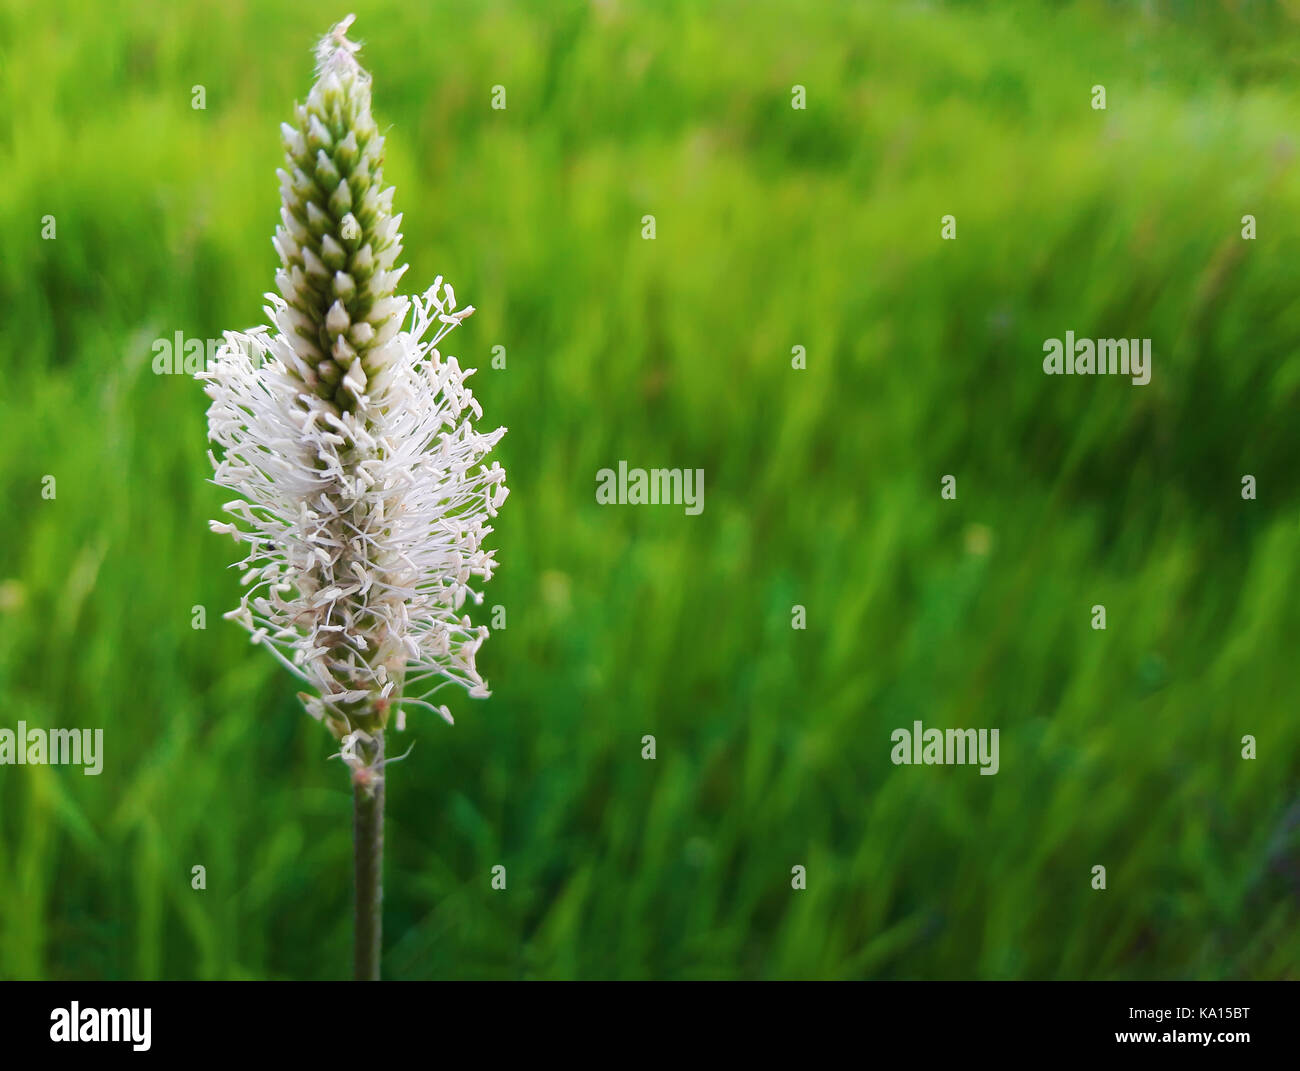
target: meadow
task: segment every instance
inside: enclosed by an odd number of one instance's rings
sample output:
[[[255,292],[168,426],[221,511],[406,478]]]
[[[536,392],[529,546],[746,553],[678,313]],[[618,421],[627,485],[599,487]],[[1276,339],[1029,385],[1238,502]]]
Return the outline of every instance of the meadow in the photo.
[[[207,339],[257,323],[277,265],[279,126],[310,87],[314,39],[354,9],[406,240],[409,290],[444,275],[477,311],[444,347],[468,367],[512,489],[492,538],[501,564],[475,620],[506,613],[478,659],[492,698],[452,697],[456,726],[413,714],[389,777],[384,969],[386,978],[1296,978],[1300,973],[1300,463],[1300,267],[1297,259],[1300,14],[1288,3],[1007,3],[369,2],[340,7],[240,0],[0,3],[0,727],[103,728],[103,770],[0,765],[0,978],[339,978],[350,968],[350,791],[328,735],[301,711],[295,681],[220,615],[239,601],[232,543],[207,531],[226,496],[209,482],[204,396],[191,377],[153,371],[157,339]],[[1043,342],[1076,336],[1152,339],[1151,381],[1042,374]],[[890,733],[915,724],[1000,730],[1000,769],[893,764]],[[704,508],[597,504],[597,473],[620,466],[705,470]]]

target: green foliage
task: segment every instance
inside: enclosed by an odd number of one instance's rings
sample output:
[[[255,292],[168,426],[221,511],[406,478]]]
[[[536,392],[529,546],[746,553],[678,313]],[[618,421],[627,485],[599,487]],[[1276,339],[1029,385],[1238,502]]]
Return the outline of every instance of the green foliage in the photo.
[[[1297,335],[1296,24],[1271,5],[805,4],[455,3],[358,3],[358,24],[415,284],[443,273],[478,311],[453,337],[490,424],[511,428],[499,451],[512,492],[496,528],[501,566],[475,619],[509,611],[480,658],[493,698],[452,697],[455,729],[429,714],[388,745],[413,754],[390,769],[385,972],[388,977],[1294,977],[1300,960],[1297,676]],[[219,615],[239,600],[228,544],[206,530],[223,497],[207,483],[203,392],[190,379],[151,372],[154,339],[202,338],[262,321],[260,293],[274,288],[280,122],[309,88],[312,44],[344,10],[284,3],[0,3],[0,355],[0,726],[104,727],[105,771],[0,766],[0,977],[342,977],[350,960],[350,789],[327,736],[300,710],[293,680]],[[1152,384],[1042,375],[1042,341],[1065,333],[1153,338]],[[891,766],[889,733],[913,722],[1001,729],[1001,772]],[[595,505],[595,472],[618,461],[705,469],[705,512]],[[1092,604],[1107,606],[1107,631],[1089,628]],[[943,474],[957,475],[957,500],[939,498]],[[1245,213],[1258,217],[1258,240],[1239,237]],[[807,631],[790,629],[792,605],[807,607]],[[1092,85],[1106,85],[1108,110],[1090,108]],[[1258,478],[1258,500],[1240,498],[1244,473]],[[793,865],[807,866],[807,891],[790,889]],[[1258,759],[1241,759],[1242,735],[1258,737]],[[946,213],[958,219],[957,241],[938,237]]]

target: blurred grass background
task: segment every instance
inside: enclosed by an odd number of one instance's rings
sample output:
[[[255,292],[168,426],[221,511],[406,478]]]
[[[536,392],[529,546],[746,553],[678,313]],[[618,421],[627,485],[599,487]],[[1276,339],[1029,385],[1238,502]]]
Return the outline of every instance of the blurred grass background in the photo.
[[[1300,4],[487,2],[302,4],[196,0],[121,4],[0,1],[0,726],[104,727],[105,769],[0,767],[0,978],[332,978],[350,964],[350,797],[328,736],[299,709],[294,681],[219,615],[238,601],[231,543],[206,531],[224,495],[206,482],[204,397],[189,379],[152,374],[153,341],[256,324],[276,263],[278,125],[309,89],[314,39],[354,8],[404,225],[412,289],[443,273],[478,311],[451,339],[492,425],[511,428],[499,452],[513,490],[494,537],[502,566],[477,617],[502,604],[509,622],[482,651],[491,700],[452,699],[457,727],[420,717],[389,748],[416,748],[390,775],[384,971],[388,977],[1296,978],[1300,949],[1297,403],[1300,393],[1296,161]],[[1065,333],[1153,338],[1153,382],[1043,376],[1041,342]],[[1001,772],[890,765],[890,731],[913,723],[1001,729]],[[618,463],[705,469],[705,512],[594,505],[595,471]],[[1242,474],[1258,478],[1258,501],[1240,499]],[[958,240],[938,239],[945,213],[957,216]],[[1107,606],[1108,630],[1090,629],[1092,604]],[[1240,239],[1243,214],[1258,217],[1258,240]],[[507,892],[489,889],[495,864],[508,867]],[[791,866],[807,867],[807,891],[791,891]],[[940,476],[952,473],[959,498],[941,501]],[[807,631],[790,629],[792,605],[807,607]]]

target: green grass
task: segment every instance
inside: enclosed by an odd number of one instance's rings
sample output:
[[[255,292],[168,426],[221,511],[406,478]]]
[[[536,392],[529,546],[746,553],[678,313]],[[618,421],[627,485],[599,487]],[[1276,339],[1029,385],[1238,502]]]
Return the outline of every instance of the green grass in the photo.
[[[1295,978],[1300,946],[1297,407],[1300,397],[1296,150],[1298,24],[1272,5],[804,4],[448,3],[355,3],[407,241],[412,289],[443,273],[478,311],[451,339],[492,425],[511,428],[499,451],[512,491],[494,537],[502,565],[485,598],[509,613],[479,658],[494,697],[451,701],[458,725],[412,716],[413,753],[388,778],[387,977]],[[0,493],[0,726],[104,727],[105,771],[0,766],[0,978],[340,978],[350,965],[350,795],[328,736],[300,710],[293,680],[219,615],[238,602],[231,543],[206,531],[225,496],[208,483],[203,396],[193,381],[150,372],[153,339],[250,326],[273,284],[279,125],[310,85],[312,44],[337,12],[288,3],[0,3]],[[1065,332],[1153,338],[1152,384],[1044,377],[1041,345]],[[595,506],[595,472],[618,463],[705,468],[705,513]],[[913,722],[1001,729],[1001,773],[890,765],[890,732]],[[945,213],[958,217],[958,241],[939,241]],[[1242,214],[1258,217],[1258,240],[1240,240]],[[1240,499],[1242,474],[1257,476],[1259,500]],[[1107,631],[1088,627],[1093,603],[1107,606]],[[791,866],[807,866],[808,890],[790,889]],[[807,86],[807,110],[789,108],[793,84]],[[938,495],[946,473],[959,479],[955,503]],[[790,629],[792,605],[807,607],[807,631]],[[1242,735],[1258,737],[1258,759],[1240,758]],[[507,110],[489,109],[494,84],[507,86]]]

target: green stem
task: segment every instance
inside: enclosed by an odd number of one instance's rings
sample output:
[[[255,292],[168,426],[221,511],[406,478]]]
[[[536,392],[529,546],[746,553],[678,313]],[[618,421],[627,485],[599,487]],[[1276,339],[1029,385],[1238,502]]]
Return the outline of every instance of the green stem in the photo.
[[[355,980],[379,980],[382,924],[382,878],[384,787],[382,778],[378,776],[384,749],[383,731],[375,732],[374,756],[368,755],[368,765],[377,772],[376,780],[369,784],[354,783],[355,941],[354,976]]]

